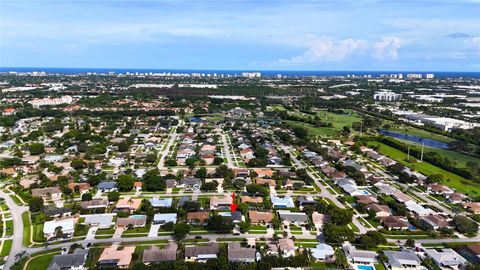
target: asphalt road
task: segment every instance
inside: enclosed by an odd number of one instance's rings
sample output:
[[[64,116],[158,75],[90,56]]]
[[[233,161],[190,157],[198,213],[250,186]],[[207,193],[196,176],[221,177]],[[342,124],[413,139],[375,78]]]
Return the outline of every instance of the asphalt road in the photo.
[[[0,190],[0,197],[5,199],[5,201],[9,208],[12,216],[14,229],[12,240],[12,246],[8,257],[4,266],[4,269],[9,269],[15,262],[15,255],[20,253],[24,250],[23,243],[23,227],[22,212],[28,211],[28,207],[19,206],[11,199],[9,195]]]

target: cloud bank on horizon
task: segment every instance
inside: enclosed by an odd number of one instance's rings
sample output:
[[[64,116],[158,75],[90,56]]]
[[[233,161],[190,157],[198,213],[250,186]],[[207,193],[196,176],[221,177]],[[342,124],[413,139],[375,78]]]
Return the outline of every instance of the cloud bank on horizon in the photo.
[[[84,0],[73,1],[47,0],[0,0],[0,66],[9,67],[96,67],[129,68],[214,69],[303,70],[411,70],[480,71],[480,0],[474,0],[297,0],[232,0],[228,1],[214,0],[203,1],[185,0],[108,0],[104,1]]]

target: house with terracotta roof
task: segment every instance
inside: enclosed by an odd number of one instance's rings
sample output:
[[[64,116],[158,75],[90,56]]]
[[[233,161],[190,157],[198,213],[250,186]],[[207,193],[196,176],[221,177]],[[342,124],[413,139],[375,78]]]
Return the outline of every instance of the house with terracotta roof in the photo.
[[[373,203],[378,203],[378,200],[374,197],[370,195],[356,195],[355,198],[356,198],[356,202],[359,204],[367,205]]]
[[[47,187],[45,188],[40,188],[32,189],[32,197],[41,197],[44,201],[49,200],[55,201],[61,199],[62,193],[59,187]]]
[[[271,187],[276,187],[276,181],[272,179],[258,178],[255,179],[256,184],[261,185],[267,185]]]
[[[117,203],[115,207],[116,210],[121,211],[126,211],[132,213],[137,210],[140,206],[142,201],[141,199],[128,199],[124,198],[126,199],[120,199]]]
[[[71,180],[68,184],[68,188],[74,191],[77,189],[78,189],[79,193],[82,194],[86,193],[88,192],[90,188],[90,184],[88,183],[76,183],[72,181]]]
[[[410,224],[406,218],[401,216],[382,216],[384,217],[379,217],[379,219],[383,226],[387,229],[392,230],[405,230],[409,228]]]
[[[225,196],[221,198],[217,197],[218,196],[214,196],[210,198],[210,210],[215,210],[221,208],[229,208],[233,201],[231,196]]]
[[[249,218],[251,223],[254,224],[262,224],[269,223],[272,221],[273,215],[271,212],[265,212],[253,211],[253,210],[248,212]]]
[[[187,221],[191,223],[200,224],[205,224],[208,219],[210,215],[210,212],[206,211],[200,211],[198,212],[188,212],[187,215]]]
[[[405,203],[409,201],[414,201],[413,198],[406,194],[401,191],[397,191],[391,195],[399,202],[404,203]]]
[[[381,205],[374,203],[371,204],[366,207],[367,212],[368,211],[372,211],[374,212],[376,217],[386,217],[391,215],[391,210],[388,206],[384,205]]]
[[[271,178],[273,175],[273,170],[266,168],[256,168],[254,170],[258,177],[263,178]]]
[[[147,222],[146,216],[141,217],[139,216],[134,216],[136,217],[121,218],[117,218],[115,225],[116,228],[125,228],[125,229],[131,226],[134,228],[143,227],[147,226],[146,225],[146,220]]]
[[[121,247],[117,245],[113,245],[105,248],[97,262],[97,267],[101,268],[116,267],[123,269],[128,269],[132,260],[132,256],[135,250],[135,246],[129,246]]]
[[[455,192],[446,196],[449,198],[447,199],[449,203],[455,204],[462,203],[467,197],[467,196],[461,193]]]
[[[80,202],[82,209],[92,209],[103,208],[107,208],[109,205],[109,203],[107,199],[95,199],[88,201],[84,201]]]
[[[454,190],[453,190],[447,186],[439,184],[432,184],[427,186],[427,192],[433,194],[440,195],[444,195],[453,194],[454,192]]]
[[[257,204],[259,203],[263,203],[263,197],[259,197],[245,196],[241,196],[241,202],[244,203],[253,203]]]
[[[467,203],[463,203],[463,207],[467,209],[469,211],[475,214],[479,214],[480,212],[480,202],[469,202]]]
[[[421,216],[419,219],[422,226],[436,230],[440,228],[449,227],[450,227],[450,225],[447,219],[441,215],[436,214],[432,214],[432,215]]]

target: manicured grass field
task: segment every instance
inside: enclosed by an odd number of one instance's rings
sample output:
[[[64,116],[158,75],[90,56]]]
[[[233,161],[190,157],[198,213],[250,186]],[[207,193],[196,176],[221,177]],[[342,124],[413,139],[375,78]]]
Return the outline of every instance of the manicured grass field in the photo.
[[[23,225],[23,242],[24,246],[28,246],[31,244],[30,241],[30,236],[31,232],[30,227],[30,219],[29,214],[28,212],[24,212],[22,215]]]
[[[425,146],[424,149],[425,152],[433,152],[437,153],[443,157],[445,157],[457,163],[459,167],[466,167],[466,163],[470,161],[476,162],[476,163],[480,164],[480,158],[475,157],[464,154],[458,152],[445,149],[442,149],[430,147]],[[398,140],[403,143],[408,144],[415,145],[413,146],[421,147],[421,145],[408,141],[402,140]]]
[[[55,253],[44,254],[46,255],[41,255],[30,260],[24,269],[29,270],[43,270],[47,269],[48,266],[51,261],[55,255],[59,254],[59,252],[53,252]]]
[[[12,245],[12,241],[14,240],[10,239],[7,239],[9,240],[4,240],[4,244],[2,249],[1,252],[0,256],[3,257],[9,255],[10,250]]]
[[[460,176],[450,172],[442,169],[424,161],[425,162],[416,162],[418,161],[410,156],[410,161],[407,161],[407,154],[403,152],[392,147],[386,145],[382,143],[374,141],[376,142],[369,142],[369,145],[379,147],[379,152],[403,164],[404,165],[412,168],[427,176],[433,174],[440,174],[444,175],[444,179],[442,183],[459,191],[466,194],[477,196],[480,194],[480,184],[464,178]]]
[[[451,138],[446,136],[425,130],[405,125],[392,125],[390,129],[388,130],[405,134],[417,136],[427,138],[444,142],[450,142],[455,140]]]
[[[345,109],[343,114],[338,114],[326,111],[319,111],[317,115],[321,118],[322,121],[325,121],[333,124],[334,128],[341,129],[345,126],[351,126],[353,122],[360,122],[361,120],[357,113],[351,110],[347,109]]]
[[[33,241],[36,242],[45,242],[46,240],[43,233],[43,229],[44,225],[41,223],[42,224],[37,224],[33,225]]]

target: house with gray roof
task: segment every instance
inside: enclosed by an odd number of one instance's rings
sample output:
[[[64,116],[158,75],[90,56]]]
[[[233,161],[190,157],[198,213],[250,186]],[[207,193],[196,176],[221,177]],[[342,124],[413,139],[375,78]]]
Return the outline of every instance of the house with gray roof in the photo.
[[[114,215],[110,214],[94,214],[92,215],[85,215],[84,217],[85,219],[84,224],[86,224],[90,226],[96,226],[100,229],[107,229],[113,226],[114,225],[113,220]]]
[[[425,268],[421,265],[421,261],[414,251],[412,250],[393,251],[385,250],[384,253],[388,260],[388,265],[391,270],[420,270]]]
[[[256,249],[254,248],[242,248],[239,242],[233,242],[228,244],[228,261],[231,262],[250,263],[255,262],[256,256]]]
[[[285,222],[291,223],[299,225],[307,223],[309,219],[308,220],[308,216],[305,213],[301,212],[293,212],[285,210],[281,210],[277,211],[281,220]]]
[[[159,263],[164,262],[172,262],[176,261],[177,248],[177,244],[173,242],[169,242],[164,248],[160,249],[156,246],[152,245],[149,249],[145,250],[142,256],[142,262],[147,265]]]
[[[48,266],[47,270],[80,270],[87,269],[84,267],[88,254],[88,250],[82,249],[76,249],[73,253],[69,254],[65,254],[55,255],[52,260]]]

